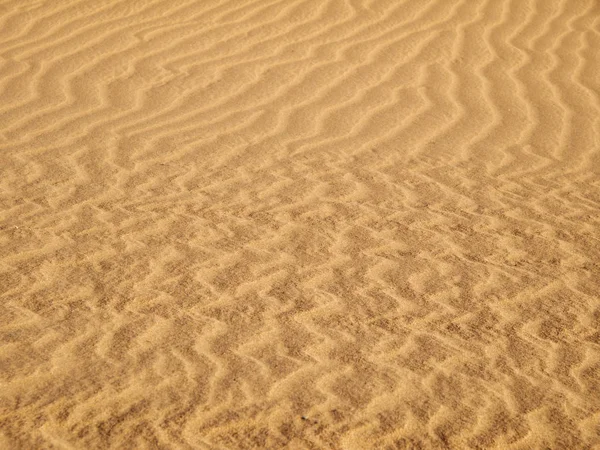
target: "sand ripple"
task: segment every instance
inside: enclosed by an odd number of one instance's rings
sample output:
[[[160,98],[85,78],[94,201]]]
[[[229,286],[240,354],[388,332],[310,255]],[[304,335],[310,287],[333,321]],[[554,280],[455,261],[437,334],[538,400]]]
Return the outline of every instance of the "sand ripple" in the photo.
[[[597,0],[42,0],[0,0],[0,448],[13,449],[250,449],[488,449],[588,449],[600,447],[600,7]]]

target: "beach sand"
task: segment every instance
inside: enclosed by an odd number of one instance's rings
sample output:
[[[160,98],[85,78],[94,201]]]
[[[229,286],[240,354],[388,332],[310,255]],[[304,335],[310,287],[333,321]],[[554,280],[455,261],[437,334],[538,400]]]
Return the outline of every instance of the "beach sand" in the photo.
[[[600,449],[600,1],[591,0],[0,0],[0,449]]]

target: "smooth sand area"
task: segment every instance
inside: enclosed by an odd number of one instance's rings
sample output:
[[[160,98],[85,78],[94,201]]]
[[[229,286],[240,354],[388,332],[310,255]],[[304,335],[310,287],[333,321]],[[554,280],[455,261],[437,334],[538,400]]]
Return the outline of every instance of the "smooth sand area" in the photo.
[[[600,449],[600,0],[0,0],[0,449],[347,449]]]

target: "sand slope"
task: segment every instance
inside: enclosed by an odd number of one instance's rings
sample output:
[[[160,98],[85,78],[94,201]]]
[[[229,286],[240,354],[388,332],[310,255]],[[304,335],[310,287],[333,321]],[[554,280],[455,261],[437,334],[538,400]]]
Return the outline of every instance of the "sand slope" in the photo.
[[[0,449],[172,449],[392,449],[413,448],[600,449],[600,3],[596,0],[0,0]]]

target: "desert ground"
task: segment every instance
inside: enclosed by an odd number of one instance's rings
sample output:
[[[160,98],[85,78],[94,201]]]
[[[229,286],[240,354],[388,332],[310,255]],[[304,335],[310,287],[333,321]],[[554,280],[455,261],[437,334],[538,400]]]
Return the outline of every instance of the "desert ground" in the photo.
[[[600,0],[0,0],[0,449],[524,449],[600,449]]]

